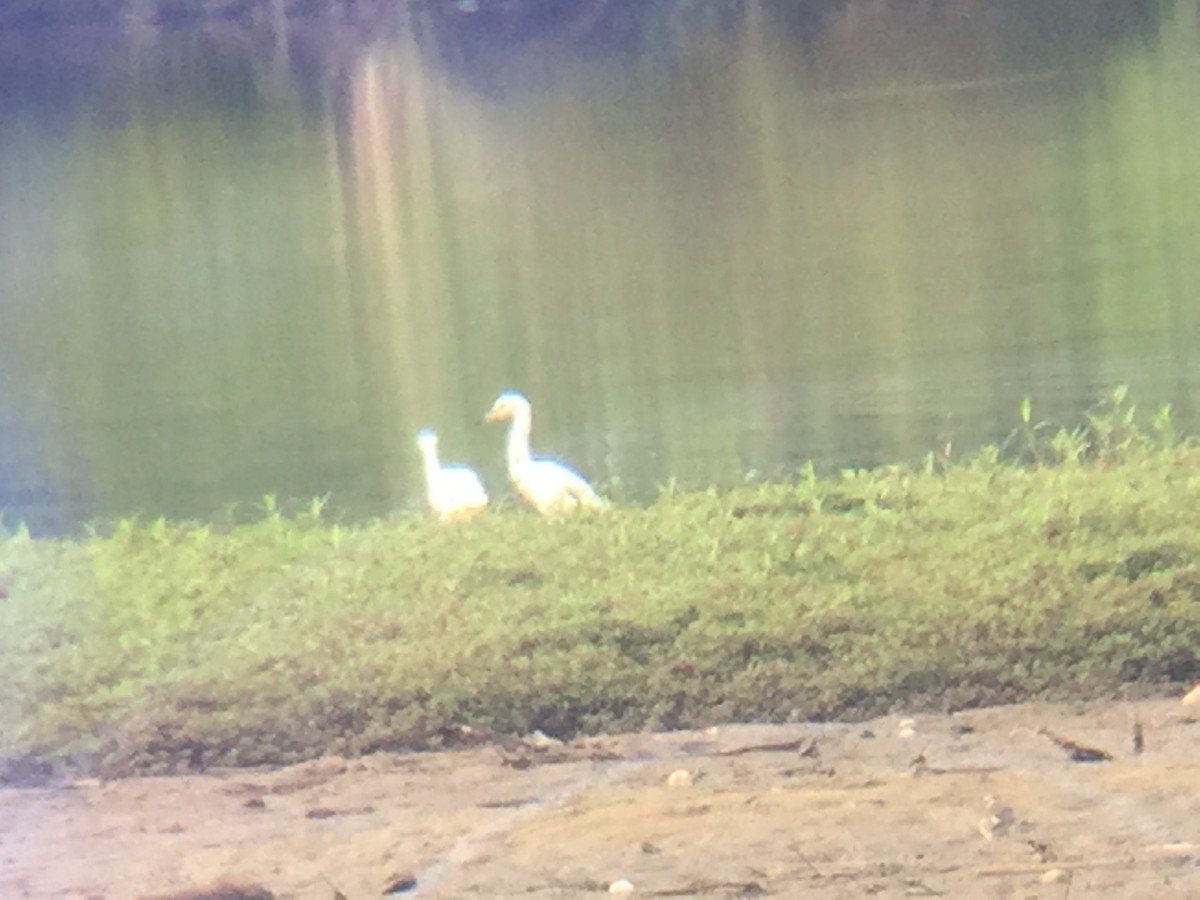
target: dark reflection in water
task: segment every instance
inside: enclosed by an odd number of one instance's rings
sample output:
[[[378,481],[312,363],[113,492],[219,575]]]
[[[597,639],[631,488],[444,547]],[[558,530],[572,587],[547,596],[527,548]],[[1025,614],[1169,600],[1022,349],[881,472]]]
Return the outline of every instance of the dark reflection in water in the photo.
[[[502,434],[479,420],[499,389],[519,386],[535,400],[535,445],[569,458],[620,500],[645,501],[668,479],[690,487],[788,475],[810,458],[822,469],[916,459],[948,442],[959,451],[1006,435],[1026,394],[1044,416],[1073,421],[1106,388],[1128,381],[1135,400],[1174,404],[1181,428],[1195,430],[1200,278],[1200,113],[1193,102],[1200,73],[1192,4],[1106,2],[919,4],[652,3],[488,4],[412,4],[386,24],[218,23],[185,30],[30,30],[0,34],[0,506],[41,531],[70,531],[88,519],[137,514],[209,517],[272,493],[301,502],[326,493],[341,516],[375,515],[420,502],[415,431],[437,427],[446,455],[476,462],[496,494],[503,494]]]

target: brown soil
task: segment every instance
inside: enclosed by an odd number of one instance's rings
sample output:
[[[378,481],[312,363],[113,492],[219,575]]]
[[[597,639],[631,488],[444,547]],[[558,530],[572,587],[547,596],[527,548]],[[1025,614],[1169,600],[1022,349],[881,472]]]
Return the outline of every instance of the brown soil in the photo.
[[[591,738],[563,746],[535,740],[452,752],[321,760],[277,771],[250,770],[0,791],[0,898],[284,897],[356,900],[380,895],[393,884],[410,897],[576,897],[607,894],[611,883],[625,878],[638,896],[923,897],[1071,898],[1200,897],[1200,712],[1170,699],[1071,706],[1029,705],[978,710],[947,716],[891,717],[854,725],[731,726],[699,732]],[[1086,748],[1108,753],[1112,759],[1081,763]],[[683,769],[691,784],[668,785],[670,773]],[[1145,750],[1135,752],[1133,734],[1140,722]]]

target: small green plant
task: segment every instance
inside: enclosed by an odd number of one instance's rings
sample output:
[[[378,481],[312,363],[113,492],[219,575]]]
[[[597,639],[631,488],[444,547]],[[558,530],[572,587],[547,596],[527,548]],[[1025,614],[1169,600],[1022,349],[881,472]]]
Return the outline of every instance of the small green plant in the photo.
[[[1104,396],[1094,409],[1086,414],[1090,441],[1090,451],[1093,457],[1105,464],[1119,461],[1135,445],[1145,442],[1145,437],[1134,425],[1135,405],[1126,403],[1127,390],[1126,386],[1118,386]]]
[[[1172,408],[1170,404],[1163,404],[1156,411],[1151,421],[1152,431],[1157,440],[1158,446],[1163,449],[1171,449],[1179,443],[1179,438],[1174,425]]]
[[[1149,435],[1136,425],[1136,405],[1127,402],[1127,386],[1119,386],[1105,393],[1091,410],[1085,413],[1085,424],[1071,428],[1052,429],[1046,422],[1033,420],[1032,401],[1026,396],[1019,406],[1020,423],[1001,447],[1002,454],[1015,451],[1015,458],[1021,465],[1048,466],[1077,465],[1086,461],[1107,465],[1116,463],[1154,447],[1169,449],[1178,444],[1169,405],[1161,407],[1151,419]]]
[[[1018,452],[1018,458],[1022,463],[1042,465],[1046,462],[1042,447],[1042,441],[1038,433],[1046,427],[1044,422],[1034,423],[1032,419],[1032,400],[1027,396],[1022,399],[1019,409],[1020,423],[1017,428],[1006,442],[1005,447],[1015,439],[1021,440],[1023,445]]]

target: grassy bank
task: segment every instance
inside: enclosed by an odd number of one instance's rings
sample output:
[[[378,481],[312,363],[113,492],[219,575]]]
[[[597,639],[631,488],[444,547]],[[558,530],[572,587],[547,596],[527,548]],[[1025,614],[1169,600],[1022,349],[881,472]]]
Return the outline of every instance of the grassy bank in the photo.
[[[1127,686],[1187,681],[1200,673],[1200,449],[1172,437],[1166,416],[1140,432],[1118,397],[1080,430],[1036,430],[1027,411],[1014,443],[958,462],[942,461],[720,492],[664,493],[655,504],[551,522],[514,509],[445,527],[418,517],[344,527],[324,523],[319,512],[287,519],[268,510],[260,522],[223,530],[196,523],[119,523],[86,540],[42,541],[11,533],[0,544],[0,760],[9,780],[33,780],[64,767],[112,775],[196,767],[290,762],[320,754],[439,746],[456,741],[462,725],[509,734],[539,728],[562,737],[585,731],[704,725],[720,721],[861,716],[897,708],[958,707],[1041,696],[1104,697]]]

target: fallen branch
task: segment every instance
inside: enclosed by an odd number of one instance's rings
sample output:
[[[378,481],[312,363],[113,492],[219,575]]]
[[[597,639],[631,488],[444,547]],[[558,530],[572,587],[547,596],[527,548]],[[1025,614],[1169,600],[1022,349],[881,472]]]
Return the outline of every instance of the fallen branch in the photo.
[[[787,752],[799,749],[801,757],[814,757],[818,756],[816,739],[809,737],[782,742],[747,745],[716,752],[713,756],[737,756],[757,752]]]
[[[700,894],[709,894],[724,891],[732,891],[738,896],[759,896],[764,895],[768,892],[757,882],[716,882],[698,881],[681,888],[664,889],[648,892],[652,896],[694,896]]]
[[[1068,752],[1070,759],[1075,762],[1088,763],[1112,760],[1112,755],[1103,750],[1083,745],[1071,740],[1057,736],[1048,729],[1043,727],[1038,732],[1047,737],[1059,747]]]

